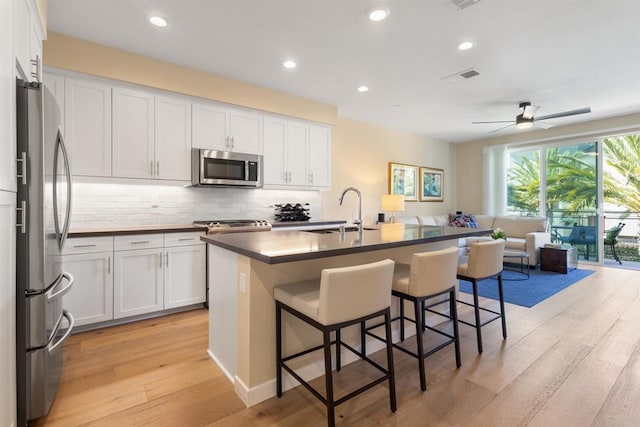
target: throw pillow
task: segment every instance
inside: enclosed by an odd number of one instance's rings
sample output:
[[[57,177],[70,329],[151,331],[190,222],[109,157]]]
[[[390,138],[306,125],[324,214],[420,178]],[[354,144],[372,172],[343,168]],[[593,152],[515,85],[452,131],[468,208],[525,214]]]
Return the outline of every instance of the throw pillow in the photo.
[[[474,228],[478,228],[478,226],[474,215],[470,214],[450,214],[449,217],[451,226],[459,227]]]

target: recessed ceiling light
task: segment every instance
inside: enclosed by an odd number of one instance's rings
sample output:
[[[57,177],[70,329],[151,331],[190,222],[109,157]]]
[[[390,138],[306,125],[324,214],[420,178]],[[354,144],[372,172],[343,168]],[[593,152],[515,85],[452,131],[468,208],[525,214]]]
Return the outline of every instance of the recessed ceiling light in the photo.
[[[389,9],[383,8],[378,8],[371,10],[369,14],[369,19],[372,21],[376,22],[381,21],[385,19],[389,16],[390,12]]]
[[[166,20],[161,17],[157,16],[153,16],[149,18],[150,23],[158,27],[165,27],[168,25]]]
[[[370,89],[366,86],[359,86],[357,89],[357,91],[362,93],[370,91],[368,90]]]
[[[285,68],[291,69],[296,68],[297,64],[293,61],[292,60],[288,60],[282,63]]]
[[[458,50],[463,51],[471,49],[474,45],[474,43],[469,41],[467,41],[460,43],[458,46]]]

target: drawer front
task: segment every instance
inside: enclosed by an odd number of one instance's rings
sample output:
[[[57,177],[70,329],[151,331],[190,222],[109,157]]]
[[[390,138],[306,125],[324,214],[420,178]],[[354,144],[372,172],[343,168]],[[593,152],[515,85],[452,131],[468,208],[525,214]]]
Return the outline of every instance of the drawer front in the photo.
[[[136,235],[114,236],[114,245],[115,251],[157,248],[162,248],[164,243],[163,234],[160,233],[156,234],[140,234]]]
[[[68,238],[65,243],[62,253],[63,255],[80,254],[104,252],[112,252],[114,247],[114,240],[113,236],[108,236],[104,237],[82,237]]]
[[[202,241],[201,242],[200,237],[206,234],[203,232],[181,232],[177,233],[168,233],[164,234],[164,247],[186,246],[199,245],[203,245],[206,243]]]

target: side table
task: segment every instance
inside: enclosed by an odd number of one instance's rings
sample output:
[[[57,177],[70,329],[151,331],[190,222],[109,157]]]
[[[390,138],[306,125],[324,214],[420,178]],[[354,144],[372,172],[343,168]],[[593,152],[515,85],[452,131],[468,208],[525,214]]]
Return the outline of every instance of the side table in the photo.
[[[540,269],[544,271],[552,271],[560,273],[567,274],[568,272],[577,268],[577,251],[575,247],[562,247],[558,248],[542,247],[540,249]]]

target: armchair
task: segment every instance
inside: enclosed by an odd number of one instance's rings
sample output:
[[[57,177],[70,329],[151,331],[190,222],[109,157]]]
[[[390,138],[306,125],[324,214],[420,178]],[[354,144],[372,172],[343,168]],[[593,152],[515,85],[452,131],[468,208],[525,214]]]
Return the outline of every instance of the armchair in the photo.
[[[610,246],[612,254],[615,260],[620,264],[622,263],[618,256],[616,252],[615,247],[618,242],[617,238],[625,224],[620,222],[618,225],[609,229],[605,231],[604,242],[604,246]]]
[[[574,225],[571,232],[569,236],[559,236],[559,238],[563,243],[567,243],[573,246],[578,245],[585,245],[585,259],[589,260],[589,246],[597,244],[596,235],[596,226],[584,226]]]

